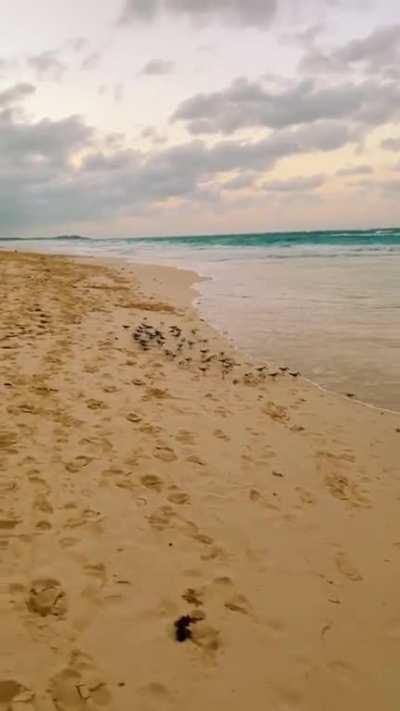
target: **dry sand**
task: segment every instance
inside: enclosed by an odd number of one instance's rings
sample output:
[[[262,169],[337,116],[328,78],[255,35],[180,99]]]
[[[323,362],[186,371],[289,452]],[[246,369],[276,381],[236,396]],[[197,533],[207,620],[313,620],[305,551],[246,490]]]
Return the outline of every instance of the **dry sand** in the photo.
[[[283,372],[259,371],[234,352],[234,368],[220,356],[202,365],[210,356],[230,349],[190,308],[192,275],[167,269],[97,265],[56,257],[0,253],[0,550],[1,596],[0,709],[27,711],[111,710],[128,711],[228,709],[232,711],[397,711],[400,707],[400,417],[319,390],[302,379]],[[181,644],[175,640],[174,620],[190,614],[192,638]],[[132,336],[142,322],[167,334],[165,344],[160,337]]]

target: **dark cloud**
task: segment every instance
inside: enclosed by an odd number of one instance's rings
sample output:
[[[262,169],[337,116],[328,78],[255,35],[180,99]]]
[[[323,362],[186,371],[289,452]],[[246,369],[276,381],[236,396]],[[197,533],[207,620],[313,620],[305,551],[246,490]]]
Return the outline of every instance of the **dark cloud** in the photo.
[[[137,21],[153,21],[161,12],[172,13],[206,23],[217,21],[231,22],[249,26],[262,27],[268,26],[274,17],[277,10],[278,0],[140,0],[126,0],[119,20],[120,24],[128,24]]]
[[[66,64],[60,59],[58,50],[48,50],[50,51],[45,51],[39,54],[28,57],[27,62],[30,67],[34,70],[39,80],[48,80],[59,81],[67,70],[68,68]]]
[[[329,120],[348,119],[365,124],[374,125],[400,116],[400,87],[394,83],[383,84],[371,81],[341,83],[325,86],[310,79],[301,80],[280,91],[265,90],[262,84],[242,78],[236,80],[227,88],[221,91],[208,94],[198,94],[182,102],[172,117],[173,121],[185,121],[190,134],[232,133],[238,129],[250,127],[266,127],[276,129],[282,127],[311,123],[320,120]]]
[[[302,58],[300,65],[300,71],[309,73],[336,74],[342,74],[354,69],[359,69],[370,75],[382,75],[387,78],[400,78],[400,23],[378,28],[363,38],[355,39],[337,48],[330,51],[314,46],[309,49]]]
[[[320,188],[326,181],[326,177],[322,174],[311,176],[299,176],[283,180],[276,180],[263,183],[262,188],[268,192],[285,193],[301,193],[311,191]]]
[[[370,165],[362,164],[364,165],[352,166],[346,167],[338,170],[336,173],[337,176],[341,176],[345,177],[349,176],[364,175],[371,174],[375,171],[373,169]]]
[[[26,120],[16,120],[12,113],[4,112],[0,115],[0,218],[3,228],[24,228],[48,223],[55,210],[55,204],[51,203],[54,191],[62,186],[66,189],[73,184],[75,171],[72,160],[77,151],[89,147],[94,132],[77,116],[72,116],[59,121],[44,119],[38,122],[30,122]],[[60,215],[74,209],[73,202],[65,198]]]
[[[381,146],[384,150],[393,151],[400,151],[400,137],[396,138],[390,138],[386,139],[381,142]]]
[[[170,74],[173,70],[174,66],[174,62],[166,60],[158,59],[153,59],[146,63],[140,73],[146,75],[152,76],[156,76]]]
[[[252,142],[223,140],[211,146],[200,140],[193,140],[168,148],[153,148],[146,152],[119,148],[120,141],[108,143],[108,152],[95,151],[91,146],[96,138],[93,130],[77,116],[71,116],[59,121],[44,120],[32,123],[25,119],[17,121],[13,116],[3,112],[0,124],[0,218],[4,229],[20,230],[41,225],[62,223],[66,220],[74,222],[135,214],[146,209],[155,209],[172,199],[192,204],[217,202],[220,194],[218,178],[232,172],[231,189],[237,189],[261,177],[283,158],[318,151],[332,151],[353,140],[349,129],[331,122],[276,131],[272,136]],[[304,182],[296,187],[304,192],[308,186]],[[86,156],[80,163],[77,157],[80,153]]]

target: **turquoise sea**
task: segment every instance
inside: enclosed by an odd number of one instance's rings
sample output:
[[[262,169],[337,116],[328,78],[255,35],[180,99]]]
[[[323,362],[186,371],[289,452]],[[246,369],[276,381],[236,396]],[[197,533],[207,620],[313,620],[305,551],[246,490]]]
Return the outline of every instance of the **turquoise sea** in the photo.
[[[209,279],[199,282],[197,306],[209,320],[249,354],[300,369],[306,376],[325,387],[344,393],[350,392],[368,403],[400,411],[400,229],[351,230],[310,232],[114,239],[70,238],[39,239],[35,238],[0,238],[0,248],[102,257],[115,256],[131,261],[169,265],[192,269]]]

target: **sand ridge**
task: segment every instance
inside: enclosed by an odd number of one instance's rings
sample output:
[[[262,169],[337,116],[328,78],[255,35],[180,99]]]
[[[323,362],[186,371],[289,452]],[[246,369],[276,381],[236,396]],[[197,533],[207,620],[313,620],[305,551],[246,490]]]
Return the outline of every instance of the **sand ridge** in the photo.
[[[262,363],[248,363],[189,308],[191,276],[168,269],[97,264],[58,257],[0,253],[0,542],[2,650],[0,654],[0,709],[47,711],[78,709],[132,710],[220,708],[289,711],[330,711],[355,708],[397,710],[400,691],[397,668],[400,650],[400,547],[398,454],[400,450],[399,417],[319,391],[294,373]],[[177,643],[174,623],[184,615],[192,619],[190,639]]]

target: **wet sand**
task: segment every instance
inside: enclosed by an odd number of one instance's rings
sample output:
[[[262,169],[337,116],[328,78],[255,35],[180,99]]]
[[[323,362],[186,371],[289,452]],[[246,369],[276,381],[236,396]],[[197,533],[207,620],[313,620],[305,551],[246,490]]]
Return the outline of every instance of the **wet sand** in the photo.
[[[261,363],[247,363],[190,308],[194,275],[165,268],[97,264],[58,257],[0,253],[0,561],[1,595],[0,709],[50,711],[82,709],[203,711],[207,708],[288,711],[398,711],[400,695],[400,518],[400,416],[366,407],[354,401],[321,391],[295,374]],[[174,622],[184,616],[185,641],[177,642]]]

